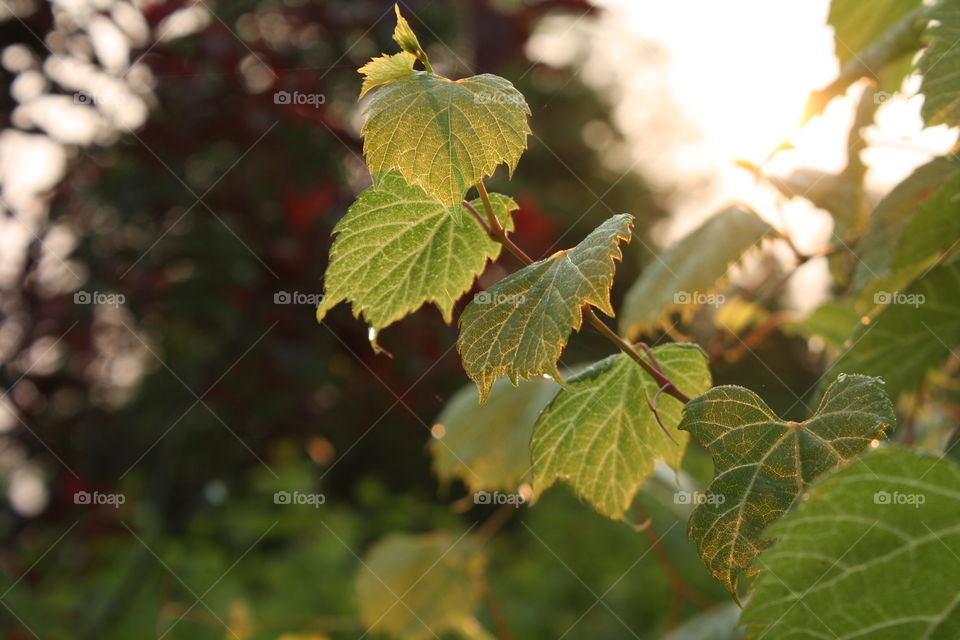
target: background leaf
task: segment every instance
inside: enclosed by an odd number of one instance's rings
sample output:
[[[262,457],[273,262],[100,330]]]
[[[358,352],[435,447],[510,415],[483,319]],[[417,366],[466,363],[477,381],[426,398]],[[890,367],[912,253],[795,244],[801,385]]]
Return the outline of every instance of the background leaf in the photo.
[[[929,370],[944,362],[951,349],[960,339],[960,299],[956,296],[960,288],[960,264],[935,268],[926,273],[903,292],[883,291],[876,293],[875,304],[887,304],[871,321],[850,338],[847,350],[832,366],[830,375],[841,373],[859,373],[884,377],[890,398],[897,399],[902,392],[913,390]]]
[[[960,527],[955,516],[960,510],[960,468],[950,462],[898,447],[875,451],[815,485],[799,508],[767,531],[780,541],[760,557],[765,572],[740,621],[750,624],[750,637],[783,638],[801,637],[868,638],[872,640],[900,640],[906,638],[944,640],[960,637],[960,610],[957,587],[960,582]]]
[[[960,50],[956,45],[960,37],[960,2],[956,0],[944,0],[938,2],[931,16],[933,20],[927,31],[930,43],[916,65],[923,76],[920,91],[925,97],[921,112],[926,124],[930,126],[941,124],[952,126],[960,125]]]
[[[427,193],[449,206],[459,203],[469,188],[493,173],[498,165],[505,163],[512,172],[526,146],[526,139],[530,131],[527,121],[530,111],[522,95],[510,82],[498,76],[485,74],[454,81],[426,72],[416,72],[409,76],[382,86],[372,97],[366,108],[367,119],[361,131],[364,136],[364,150],[369,168],[374,175],[394,169],[399,170],[409,184],[421,186]]]
[[[460,203],[448,208],[426,194],[420,187],[408,185],[398,172],[389,172],[361,194],[334,230],[336,237],[330,252],[330,263],[325,274],[325,295],[317,310],[318,321],[323,319],[328,310],[343,300],[350,300],[356,317],[362,315],[368,324],[378,330],[413,312],[427,301],[436,304],[447,324],[451,321],[454,303],[468,290],[487,262],[499,256],[501,245],[490,239]],[[517,208],[513,200],[500,194],[489,194],[496,214],[506,229],[513,229],[511,212]]]
[[[908,12],[922,4],[921,0],[874,0],[868,3],[861,0],[832,0],[827,23],[834,28],[835,40],[835,52],[841,66],[854,59],[868,45]]]
[[[478,385],[481,403],[485,400],[491,386],[498,377],[505,375],[515,384],[522,378],[545,373],[561,378],[556,364],[572,329],[579,329],[582,323],[581,305],[591,304],[612,317],[609,293],[615,270],[615,261],[621,259],[620,242],[630,238],[633,216],[620,214],[607,219],[574,248],[562,251],[517,271],[477,296],[465,309],[459,321],[461,330],[457,343],[467,375]]]
[[[739,577],[751,567],[757,555],[772,542],[763,535],[763,530],[787,511],[809,482],[828,469],[835,467],[860,453],[875,439],[883,437],[883,430],[895,423],[893,408],[883,389],[882,381],[864,376],[847,375],[839,377],[827,390],[818,409],[811,418],[801,423],[785,421],[777,417],[755,393],[742,387],[730,386],[716,387],[687,403],[679,429],[690,432],[709,452],[714,462],[715,476],[702,503],[698,505],[691,516],[688,531],[709,571],[723,583],[736,599]]]
[[[515,387],[507,379],[500,379],[493,386],[485,404],[478,406],[479,396],[476,385],[468,384],[456,393],[448,402],[436,420],[442,435],[431,440],[428,445],[436,475],[443,483],[459,477],[473,493],[478,490],[515,492],[531,469],[530,441],[535,423],[542,409],[553,399],[560,387],[555,381],[541,377],[536,377]]]
[[[620,353],[600,361],[570,380],[537,420],[531,445],[534,469],[534,489],[539,495],[559,479],[567,481],[582,499],[587,500],[598,512],[615,519],[622,519],[643,482],[651,475],[657,460],[663,460],[674,467],[679,467],[689,436],[681,432],[675,433],[676,443],[664,434],[646,403],[654,398],[659,386],[643,369],[626,354]],[[691,396],[699,395],[710,388],[711,380],[704,353],[696,345],[670,344],[655,348],[653,352],[667,375],[685,393]],[[672,396],[660,395],[657,408],[665,427],[673,434],[680,419],[682,404]]]
[[[631,340],[660,324],[670,310],[679,306],[677,294],[687,294],[704,293],[714,288],[718,280],[725,275],[731,263],[739,259],[743,253],[770,231],[771,227],[753,212],[737,207],[732,207],[715,215],[698,228],[680,240],[646,267],[640,278],[633,283],[625,298],[619,325],[621,334]]]
[[[457,628],[477,607],[483,588],[484,559],[473,539],[466,536],[458,538],[447,532],[437,532],[417,536],[394,534],[381,539],[367,553],[357,576],[356,583],[361,619],[368,630],[383,633],[405,640],[433,638],[445,631]]]
[[[923,261],[942,251],[955,249],[960,237],[960,176],[955,176],[940,189],[922,203],[911,217],[902,237],[895,250],[892,267],[896,269]]]

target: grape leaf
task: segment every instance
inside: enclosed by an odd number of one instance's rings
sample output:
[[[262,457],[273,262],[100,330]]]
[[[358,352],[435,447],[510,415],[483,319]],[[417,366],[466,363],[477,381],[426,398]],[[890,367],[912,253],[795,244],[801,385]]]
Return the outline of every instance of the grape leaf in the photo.
[[[960,176],[955,176],[932,196],[922,202],[910,219],[895,252],[892,263],[893,270],[920,262],[941,251],[955,248],[960,238]]]
[[[419,187],[408,185],[397,172],[390,172],[361,194],[333,231],[337,235],[330,252],[330,261],[325,278],[325,295],[317,310],[317,318],[320,322],[331,307],[343,300],[350,300],[356,317],[362,315],[370,326],[378,330],[413,312],[426,302],[434,302],[449,325],[455,301],[469,288],[488,260],[495,260],[502,246],[489,238],[482,228],[471,220],[462,205],[447,207],[429,196]],[[511,198],[498,194],[490,194],[494,209],[505,228],[512,229],[513,224],[510,212],[518,208]]]
[[[860,316],[849,301],[829,301],[819,306],[803,319],[796,321],[785,323],[782,327],[785,332],[799,334],[805,337],[817,336],[821,338],[832,348],[839,349],[859,324]]]
[[[393,534],[379,540],[367,553],[356,578],[356,585],[361,619],[367,630],[409,640],[437,637],[445,631],[457,628],[477,607],[482,591],[485,560],[475,539],[468,537],[456,538],[447,531],[418,535]]]
[[[698,297],[713,289],[718,281],[725,275],[731,263],[739,259],[744,252],[760,240],[772,227],[751,211],[736,207],[732,207],[717,214],[675,244],[649,265],[631,287],[625,297],[619,326],[621,334],[631,340],[661,323],[669,311],[683,305],[694,304]]]
[[[831,0],[828,22],[835,30],[835,52],[840,62],[841,67],[848,62],[855,59],[859,53],[908,12],[922,4],[922,0],[874,0],[868,4],[858,0]]]
[[[664,640],[738,640],[741,636],[738,630],[738,621],[741,611],[734,603],[729,603],[715,606],[688,619],[679,627],[664,638]]]
[[[762,555],[759,562],[765,570],[741,618],[752,638],[818,638],[888,640],[906,639],[951,640],[960,637],[960,526],[955,515],[960,511],[960,466],[906,449],[890,447],[875,451],[816,483],[798,509],[768,530],[766,535],[778,537],[778,543]]]
[[[438,436],[431,440],[428,446],[432,456],[434,473],[444,482],[458,476],[473,492],[481,490],[514,492],[531,470],[530,440],[534,425],[542,409],[553,399],[560,387],[556,382],[542,377],[537,377],[513,387],[507,379],[500,379],[493,386],[487,402],[478,407],[478,391],[474,384],[467,385],[450,399],[437,419],[434,431]]]
[[[937,267],[923,275],[904,292],[877,292],[875,303],[887,305],[866,326],[862,326],[850,339],[848,349],[831,367],[832,372],[859,373],[882,377],[886,380],[888,393],[895,399],[903,392],[915,387],[928,370],[942,363],[954,345],[960,340],[960,299],[956,296],[960,286],[960,264]]]
[[[414,73],[414,65],[417,57],[405,51],[394,55],[386,55],[373,59],[357,71],[365,76],[360,93],[360,97],[364,96],[367,92],[377,86],[394,81]]]
[[[714,462],[715,476],[704,499],[691,514],[688,531],[709,571],[737,598],[739,578],[752,564],[756,556],[772,542],[762,535],[763,530],[787,511],[809,482],[822,473],[856,456],[895,422],[893,408],[878,379],[856,375],[839,376],[827,390],[816,413],[803,423],[779,419],[756,394],[745,388],[734,386],[716,387],[687,403],[679,429],[690,432],[709,452]]]
[[[951,126],[960,125],[960,81],[957,76],[960,72],[960,49],[956,46],[960,36],[960,3],[956,0],[945,0],[936,5],[931,14],[932,21],[927,30],[927,36],[930,42],[917,64],[922,77],[920,91],[925,97],[921,112],[925,123],[929,126],[944,124]]]
[[[652,474],[657,459],[679,468],[689,437],[686,433],[676,433],[674,443],[663,432],[646,403],[654,398],[659,386],[643,369],[626,354],[620,353],[602,360],[571,379],[543,412],[536,424],[531,445],[534,472],[533,483],[536,494],[543,494],[558,478],[567,481],[581,498],[587,501],[600,513],[614,519],[622,519],[644,480]],[[655,348],[653,352],[666,374],[688,396],[698,395],[710,388],[711,380],[705,356],[698,346],[687,344],[669,344]],[[659,395],[657,408],[665,428],[672,434],[680,420],[682,404],[673,397]]]
[[[406,19],[402,16],[399,8],[399,4],[395,4],[395,11],[397,23],[392,37],[404,52],[417,55],[423,50],[415,34]]]
[[[465,309],[459,320],[460,332],[457,344],[466,373],[478,386],[481,403],[485,401],[491,386],[498,377],[505,375],[515,384],[534,375],[547,373],[562,381],[556,364],[572,330],[582,326],[581,305],[591,304],[610,316],[614,315],[609,296],[615,270],[615,261],[621,259],[620,240],[630,240],[633,217],[627,214],[620,214],[607,219],[574,248],[558,252],[548,258],[529,265],[505,278],[475,298]]]
[[[366,108],[367,119],[362,129],[367,164],[374,175],[394,169],[398,170],[411,185],[417,185],[446,205],[458,205],[469,188],[493,173],[498,165],[507,164],[511,174],[526,146],[526,139],[530,131],[527,121],[530,111],[522,95],[509,81],[494,75],[484,74],[455,81],[427,72],[415,73],[381,86],[373,95]]]
[[[960,164],[948,158],[938,157],[919,167],[889,192],[874,209],[867,232],[857,245],[859,261],[853,280],[853,289],[862,290],[873,280],[889,275],[891,258],[910,219],[911,215],[918,205],[931,194],[936,193],[946,181],[960,174]]]

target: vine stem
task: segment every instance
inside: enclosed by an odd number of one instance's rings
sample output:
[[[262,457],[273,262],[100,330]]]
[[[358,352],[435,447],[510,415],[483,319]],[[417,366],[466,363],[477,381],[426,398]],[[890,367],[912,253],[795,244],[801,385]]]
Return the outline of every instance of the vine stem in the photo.
[[[650,364],[640,355],[634,347],[606,325],[596,314],[590,305],[582,305],[581,312],[596,330],[639,364],[657,383],[662,392],[672,396],[685,404],[691,399],[676,387],[674,383],[665,375],[649,347],[642,343],[638,343],[650,359]],[[525,265],[532,265],[535,261],[511,240],[494,212],[489,195],[483,181],[475,184],[486,211],[486,220],[466,199],[462,205],[469,210],[488,235],[503,246]]]

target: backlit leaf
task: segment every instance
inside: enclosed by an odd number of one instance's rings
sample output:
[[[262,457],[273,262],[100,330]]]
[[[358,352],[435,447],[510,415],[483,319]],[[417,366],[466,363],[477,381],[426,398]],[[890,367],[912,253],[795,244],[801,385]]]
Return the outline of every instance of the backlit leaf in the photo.
[[[591,304],[612,317],[614,313],[609,300],[615,269],[615,261],[621,259],[620,242],[631,238],[632,215],[620,214],[606,220],[574,248],[562,251],[517,271],[474,298],[460,317],[460,333],[457,344],[465,371],[478,386],[481,403],[485,400],[495,379],[505,375],[514,383],[538,374],[550,374],[560,379],[557,362],[571,332],[582,325],[581,305]]]
[[[657,401],[658,412],[664,425],[677,441],[670,440],[657,423],[647,404],[657,393],[659,385],[627,354],[620,353],[602,360],[571,379],[537,420],[531,445],[534,469],[534,489],[539,495],[559,479],[568,482],[580,497],[590,503],[598,512],[615,519],[622,519],[641,485],[652,473],[657,459],[675,467],[679,467],[689,436],[675,430],[680,420],[682,404],[674,398],[661,393]],[[667,375],[683,392],[692,397],[710,388],[711,380],[704,353],[694,344],[669,344],[653,349],[654,354]]]
[[[884,640],[914,639],[951,640],[960,637],[960,527],[956,518],[960,510],[960,466],[900,447],[874,451],[815,484],[797,510],[766,531],[779,541],[759,558],[764,572],[740,620],[748,625],[750,638],[826,638]]]
[[[360,98],[374,87],[385,84],[412,74],[414,70],[415,56],[405,51],[394,55],[386,55],[373,59],[367,64],[359,69],[359,73],[365,76],[360,93]]]
[[[527,478],[531,467],[530,441],[535,423],[542,409],[553,399],[560,387],[556,382],[542,377],[536,377],[515,387],[507,379],[500,379],[495,383],[485,404],[478,406],[479,397],[476,385],[470,384],[459,391],[450,399],[437,419],[434,429],[435,436],[429,443],[435,473],[443,482],[459,477],[473,492],[481,490],[515,492],[522,481]]]
[[[960,0],[944,0],[938,3],[932,14],[933,21],[926,32],[930,42],[916,66],[923,76],[920,91],[925,97],[921,112],[926,124],[930,126],[941,124],[952,126],[960,125],[960,49],[956,46],[960,37]]]
[[[428,195],[419,187],[408,185],[398,173],[390,172],[361,194],[333,231],[337,235],[330,252],[330,263],[325,274],[325,295],[317,310],[318,321],[322,320],[328,310],[344,299],[352,303],[354,315],[363,318],[373,329],[378,330],[413,312],[426,302],[436,303],[446,323],[450,322],[454,303],[472,284],[487,262],[498,257],[501,246],[492,240],[461,205],[446,207]],[[508,229],[514,228],[510,212],[517,207],[511,198],[491,193],[491,201],[502,224]]]
[[[955,176],[934,194],[921,203],[911,218],[895,251],[892,265],[893,269],[918,263],[944,250],[956,249],[960,239],[960,176]]]
[[[381,86],[373,95],[366,108],[367,119],[362,129],[367,164],[374,175],[397,169],[410,185],[419,185],[430,195],[451,206],[460,202],[468,189],[492,173],[501,164],[507,164],[511,174],[524,150],[530,130],[527,121],[530,111],[524,98],[509,81],[494,75],[485,74],[454,81],[428,72],[415,72],[408,76]]]
[[[393,534],[378,541],[365,556],[356,579],[361,620],[368,630],[404,640],[418,640],[437,637],[445,631],[457,628],[471,615],[478,604],[483,588],[484,559],[475,540],[467,535],[458,539],[447,531],[418,535]]]
[[[860,52],[909,11],[921,5],[923,0],[876,0],[866,3],[861,0],[831,0],[828,22],[835,30],[835,51],[841,65],[855,59]]]
[[[624,301],[619,325],[621,334],[631,340],[643,333],[658,326],[672,309],[695,304],[706,295],[727,272],[731,263],[739,259],[745,251],[755,244],[771,229],[770,225],[748,210],[732,207],[717,214],[675,244],[648,265],[629,290]]]
[[[714,462],[715,476],[704,497],[691,516],[688,533],[708,569],[737,599],[739,579],[771,541],[763,533],[764,529],[784,514],[811,481],[822,473],[856,456],[895,423],[893,409],[879,379],[847,374],[840,377],[828,388],[817,411],[805,422],[785,421],[776,416],[754,392],[738,386],[718,386],[687,403],[679,429],[690,432],[709,452]]]

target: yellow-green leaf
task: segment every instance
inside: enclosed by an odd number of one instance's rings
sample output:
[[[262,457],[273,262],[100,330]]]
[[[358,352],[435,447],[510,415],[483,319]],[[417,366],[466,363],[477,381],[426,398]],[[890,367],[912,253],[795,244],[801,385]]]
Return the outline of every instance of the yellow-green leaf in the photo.
[[[360,98],[374,87],[394,81],[412,74],[417,57],[405,51],[394,55],[386,55],[373,59],[357,71],[365,76],[360,93]]]
[[[417,55],[423,50],[415,34],[407,21],[400,13],[399,5],[395,3],[395,11],[397,23],[392,37],[404,52]]]
[[[835,638],[873,640],[951,640],[960,637],[960,529],[956,516],[960,511],[960,468],[951,462],[897,446],[874,451],[818,482],[797,509],[766,532],[779,541],[759,558],[764,573],[740,620],[748,625],[748,638]]]
[[[690,306],[709,299],[707,294],[726,273],[731,263],[739,259],[746,250],[756,244],[772,227],[751,211],[736,207],[731,207],[715,215],[652,261],[630,288],[625,298],[619,325],[621,334],[631,340],[660,324],[671,310]]]
[[[621,259],[620,242],[631,238],[632,215],[620,214],[608,219],[574,248],[562,251],[515,272],[475,298],[465,309],[459,321],[461,331],[457,343],[465,371],[478,386],[481,403],[485,400],[494,381],[505,374],[514,383],[538,374],[550,374],[560,380],[556,364],[571,332],[582,325],[581,305],[590,304],[613,317],[609,294],[615,271],[615,261]]]
[[[763,533],[764,529],[783,515],[814,478],[858,455],[895,423],[893,408],[880,380],[860,375],[841,375],[827,390],[817,411],[804,423],[781,420],[753,391],[737,386],[716,387],[687,403],[679,429],[690,432],[709,452],[714,462],[715,476],[702,500],[691,515],[688,532],[708,570],[737,598],[740,577],[771,542]]]
[[[531,466],[530,440],[534,425],[542,409],[553,399],[560,387],[556,382],[542,377],[536,377],[515,387],[507,379],[500,379],[495,383],[485,404],[478,406],[478,392],[475,384],[470,384],[459,391],[450,399],[437,419],[434,428],[434,437],[428,445],[432,458],[434,471],[443,482],[459,477],[471,491],[504,491],[513,493],[528,476]]]
[[[689,438],[688,433],[675,431],[680,419],[682,404],[674,398],[661,394],[657,400],[657,409],[664,426],[676,440],[671,440],[661,429],[647,404],[657,393],[659,386],[631,357],[621,353],[602,360],[571,379],[542,414],[536,424],[531,444],[534,470],[534,490],[539,495],[559,479],[568,482],[580,497],[588,502],[599,512],[613,519],[622,519],[643,482],[652,474],[656,461],[661,460],[674,467],[679,467]],[[688,396],[696,396],[710,388],[711,378],[703,352],[694,344],[669,344],[655,348],[653,352],[667,376]]]
[[[922,115],[926,124],[932,126],[943,124],[954,126],[960,125],[960,49],[956,46],[960,38],[960,0],[943,0],[938,2],[931,15],[932,21],[927,31],[930,43],[917,64],[918,69],[923,76],[920,91],[924,96]]]
[[[391,170],[398,170],[409,184],[420,186],[430,195],[451,206],[460,202],[468,189],[492,173],[501,164],[507,164],[511,174],[524,150],[530,130],[527,121],[530,111],[523,97],[509,81],[494,75],[486,74],[453,81],[428,72],[415,72],[410,75],[381,86],[373,95],[366,109],[367,119],[362,129],[368,166],[374,175]]]
[[[334,230],[337,235],[330,252],[330,261],[325,278],[325,295],[317,310],[318,322],[339,301],[350,300],[354,314],[378,330],[413,312],[426,302],[436,304],[446,322],[450,323],[454,303],[472,284],[487,262],[498,257],[501,246],[492,240],[461,205],[447,207],[428,195],[419,187],[408,185],[398,173],[392,172],[379,178],[376,184],[363,192]],[[498,194],[491,194],[491,201],[502,226],[513,229],[511,211],[517,207],[511,198]]]
[[[437,532],[418,536],[394,534],[380,540],[367,553],[358,572],[356,583],[361,620],[368,630],[404,640],[418,640],[440,636],[446,631],[456,629],[471,615],[478,604],[483,588],[484,558],[475,539],[465,536],[458,538],[447,532]]]

